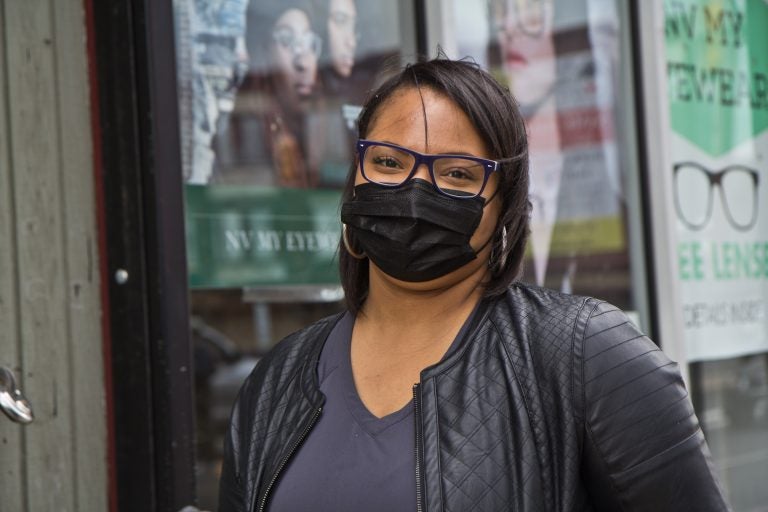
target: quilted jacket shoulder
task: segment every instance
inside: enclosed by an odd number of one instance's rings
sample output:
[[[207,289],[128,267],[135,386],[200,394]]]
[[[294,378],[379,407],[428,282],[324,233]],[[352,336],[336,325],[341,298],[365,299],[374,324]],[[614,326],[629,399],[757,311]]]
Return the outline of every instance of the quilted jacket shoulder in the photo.
[[[690,510],[703,511],[723,511],[729,508],[716,476],[709,451],[676,362],[672,361],[627,319],[626,315],[612,305],[603,302],[597,304],[590,313],[582,344],[581,371],[583,376],[580,390],[585,404],[583,461],[584,477],[590,489],[593,502],[602,510],[633,511],[639,510],[658,511]]]
[[[457,354],[421,374],[424,476],[423,497],[428,510],[615,511],[728,511],[710,461],[709,454],[677,367],[613,305],[594,299],[574,296],[529,286],[513,286],[503,298],[490,303]]]
[[[428,510],[518,510],[525,511],[588,510],[586,491],[580,481],[581,412],[579,403],[575,401],[577,341],[582,335],[593,300],[522,285],[512,287],[505,296],[489,302],[478,312],[477,326],[462,343],[462,349],[439,365],[423,373],[421,387],[425,475],[423,493]]]

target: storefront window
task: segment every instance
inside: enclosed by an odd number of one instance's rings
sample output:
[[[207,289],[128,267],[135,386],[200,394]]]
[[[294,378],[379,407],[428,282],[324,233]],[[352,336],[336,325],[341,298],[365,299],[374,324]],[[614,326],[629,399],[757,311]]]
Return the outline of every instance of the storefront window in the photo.
[[[642,274],[643,249],[631,245],[630,227],[637,228],[638,211],[630,211],[627,195],[636,194],[631,181],[637,178],[632,137],[627,133],[631,120],[632,99],[622,87],[622,77],[629,74],[629,61],[620,60],[623,27],[617,1],[609,0],[492,0],[486,1],[452,0],[444,18],[452,21],[440,36],[441,46],[453,57],[470,57],[490,71],[513,92],[526,118],[529,135],[532,217],[524,280],[566,292],[589,295],[610,301],[632,314],[642,308],[644,290],[633,286],[633,272]],[[647,327],[647,319],[635,317],[636,321]]]
[[[664,2],[670,120],[671,177],[674,199],[678,245],[678,273],[681,292],[686,354],[690,365],[692,396],[735,511],[765,510],[768,499],[768,355],[768,215],[766,197],[768,134],[768,22],[768,4],[761,0],[668,0]]]
[[[185,188],[186,226],[196,376],[198,492],[202,509],[215,509],[223,437],[235,394],[258,359],[285,335],[344,307],[337,269],[337,247],[340,233],[339,200],[352,158],[358,116],[363,99],[387,66],[396,67],[416,53],[405,41],[415,41],[411,3],[356,0],[179,0],[175,1],[179,95]]]

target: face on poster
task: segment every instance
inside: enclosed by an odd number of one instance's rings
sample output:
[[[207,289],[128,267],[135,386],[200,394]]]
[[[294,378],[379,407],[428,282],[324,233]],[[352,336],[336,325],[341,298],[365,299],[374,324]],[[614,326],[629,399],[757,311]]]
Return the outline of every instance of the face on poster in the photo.
[[[359,36],[357,24],[357,9],[355,0],[329,0],[329,10],[327,20],[328,48],[329,58],[333,72],[342,78],[349,78],[354,68],[357,43]]]
[[[665,1],[668,85],[672,128],[672,178],[678,239],[678,270],[681,286],[688,359],[692,361],[723,359],[768,351],[768,194],[766,188],[768,177],[768,59],[764,50],[768,44],[768,4],[761,0],[746,0],[726,2],[709,0]]]
[[[493,41],[498,47],[501,68],[509,81],[514,96],[524,107],[535,105],[552,93],[556,78],[553,32],[554,0],[527,1],[509,0],[491,0],[490,5],[490,16]]]

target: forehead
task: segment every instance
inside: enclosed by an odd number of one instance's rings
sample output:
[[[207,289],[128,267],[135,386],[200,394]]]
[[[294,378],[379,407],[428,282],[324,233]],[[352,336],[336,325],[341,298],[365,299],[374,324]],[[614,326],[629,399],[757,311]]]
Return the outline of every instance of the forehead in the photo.
[[[406,87],[396,91],[380,105],[370,123],[366,138],[374,140],[386,141],[426,153],[466,153],[478,156],[488,157],[489,153],[486,143],[465,112],[453,100],[429,87]]]
[[[308,16],[303,10],[292,8],[287,10],[279,17],[275,23],[275,28],[284,28],[296,31],[302,31],[308,29],[310,25]]]
[[[330,0],[329,7],[330,12],[355,13],[356,11],[354,0]]]
[[[512,15],[532,11],[546,7],[549,8],[553,5],[553,0],[492,0],[491,3],[492,12],[495,14],[504,13]]]

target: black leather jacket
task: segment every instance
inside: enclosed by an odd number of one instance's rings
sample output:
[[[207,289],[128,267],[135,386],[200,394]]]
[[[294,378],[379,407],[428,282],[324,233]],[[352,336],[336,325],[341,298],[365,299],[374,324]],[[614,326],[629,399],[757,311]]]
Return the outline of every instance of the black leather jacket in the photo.
[[[604,302],[515,284],[504,297],[482,301],[460,346],[441,362],[422,371],[420,383],[414,389],[418,510],[435,511],[689,511],[703,512],[728,510],[711,462],[709,452],[677,367],[616,308]],[[258,364],[241,389],[225,442],[225,456],[220,486],[220,512],[266,511],[270,492],[282,469],[321,415],[324,398],[318,389],[316,366],[322,345],[340,315],[320,321],[286,338]]]

